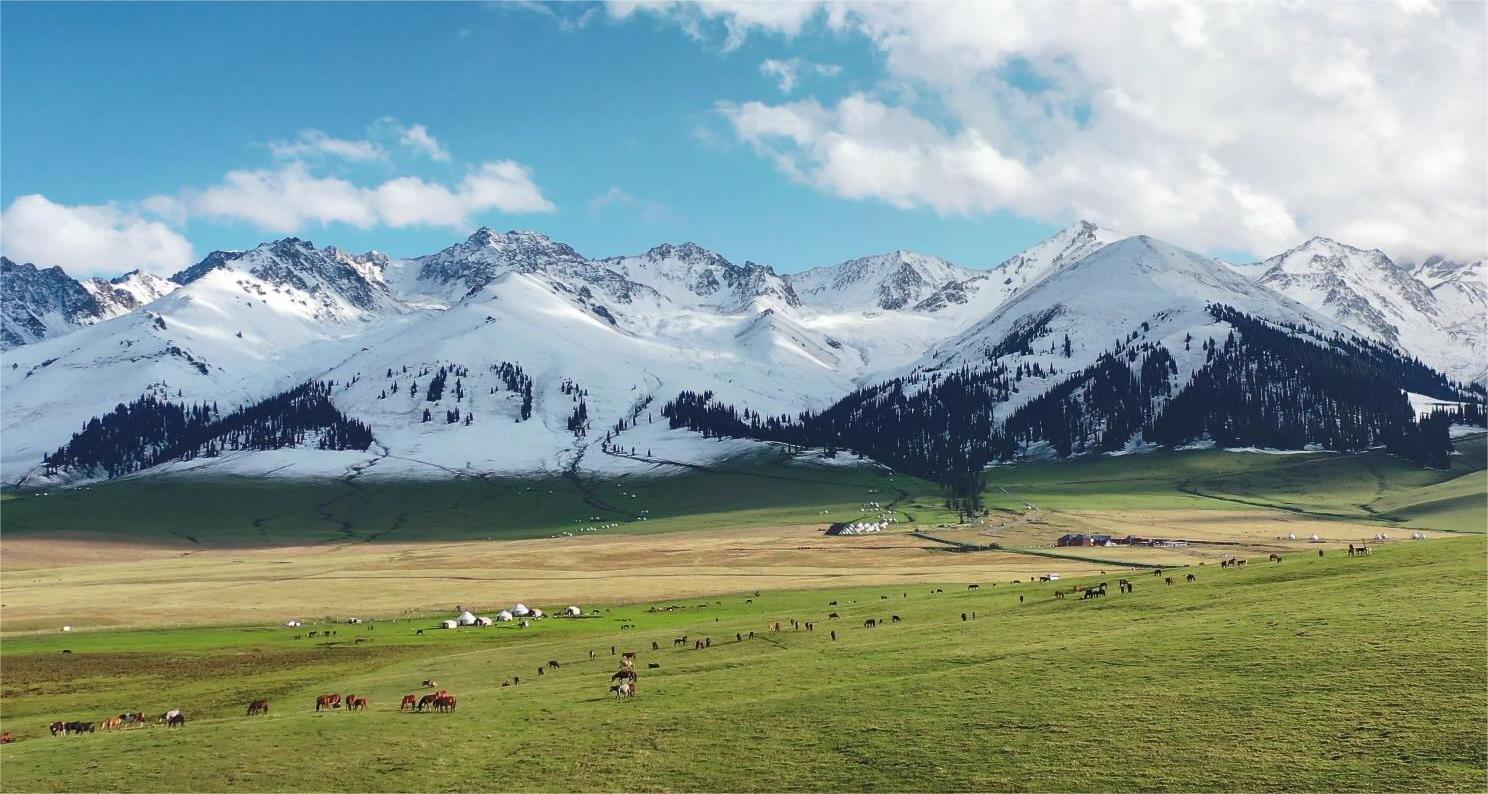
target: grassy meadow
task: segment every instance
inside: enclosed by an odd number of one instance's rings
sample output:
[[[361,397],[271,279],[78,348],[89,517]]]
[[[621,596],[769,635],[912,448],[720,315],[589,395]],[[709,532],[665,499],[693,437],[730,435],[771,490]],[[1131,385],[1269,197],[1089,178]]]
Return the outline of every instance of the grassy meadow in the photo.
[[[739,593],[665,604],[678,609],[653,613],[651,604],[599,605],[601,616],[483,629],[437,630],[432,616],[337,628],[335,638],[295,639],[313,628],[225,627],[5,638],[0,725],[20,738],[0,751],[4,790],[967,790],[1484,790],[1488,659],[1483,538],[1464,537],[1384,546],[1369,558],[1299,554],[1234,570],[1195,566],[1196,583],[1133,574],[1136,591],[1095,600],[1053,599],[1051,584],[922,586]],[[109,734],[50,737],[45,726],[54,719],[98,719],[127,710],[161,711],[184,708],[185,728],[146,727]],[[461,698],[455,714],[399,714],[398,699],[431,677]],[[607,695],[612,646],[640,654],[640,695],[620,702]],[[366,713],[313,713],[315,695],[354,692],[372,699]],[[245,718],[248,699],[271,698],[270,717]],[[893,615],[904,622],[870,629],[862,621]],[[791,619],[816,621],[816,631],[792,630]],[[540,677],[536,669],[551,658],[563,666]]]

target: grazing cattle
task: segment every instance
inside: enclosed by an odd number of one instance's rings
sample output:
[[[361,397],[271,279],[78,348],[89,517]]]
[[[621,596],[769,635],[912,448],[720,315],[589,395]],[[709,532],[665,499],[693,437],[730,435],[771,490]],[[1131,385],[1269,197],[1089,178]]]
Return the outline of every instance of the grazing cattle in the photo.
[[[14,742],[15,738],[12,732],[8,730],[4,731],[0,731],[0,744],[9,744]]]
[[[1273,553],[1269,555],[1269,561],[1274,563],[1278,563],[1282,561],[1282,557],[1278,554]]]
[[[660,663],[652,662],[648,664],[648,669],[660,669],[661,665]]]
[[[424,633],[424,629],[417,629],[416,631],[416,635],[423,635]]]
[[[341,701],[341,696],[333,694],[319,696],[316,701],[315,710],[317,713],[323,709],[332,709],[339,708]]]
[[[872,628],[876,627],[877,623],[874,619],[867,619],[864,624],[864,627],[868,628]]]
[[[830,634],[831,640],[835,642],[837,639],[837,635],[835,631],[836,630],[832,630]]]
[[[544,668],[540,666],[541,667],[537,668],[537,674],[542,677],[545,673],[545,672]]]
[[[659,645],[660,644],[655,641],[651,642],[652,647],[652,651],[659,651]]]
[[[1024,596],[1020,594],[1019,597],[1019,601],[1020,603],[1024,603]]]
[[[886,595],[882,595],[880,596],[881,600],[888,600],[888,596]]]
[[[829,614],[828,619],[838,619],[839,617],[838,613],[833,612]]]
[[[978,590],[979,588],[979,584],[972,583],[974,584],[968,584],[968,590]]]
[[[1323,549],[1318,549],[1318,556],[1323,558],[1324,554],[1324,553]]]
[[[1235,565],[1243,567],[1247,565],[1247,560],[1242,558],[1235,561]]]
[[[1162,575],[1162,568],[1158,568],[1153,570],[1153,574],[1154,578]]]
[[[968,615],[965,611],[960,614],[961,621],[966,622],[968,619]]]
[[[559,669],[561,666],[559,661],[555,660],[549,660],[547,663],[547,667],[551,669]]]
[[[834,600],[829,602],[829,606],[833,607],[838,606],[838,601]]]
[[[1197,576],[1191,573],[1186,576],[1186,581],[1191,583],[1197,581]]]
[[[1063,591],[1055,589],[1054,594],[1055,599],[1064,599],[1065,595]]]
[[[891,618],[892,623],[902,623],[902,618],[898,615],[892,615]]]
[[[611,687],[610,691],[615,695],[617,699],[624,698],[634,697],[636,690],[636,685],[631,682],[626,682]]]
[[[185,719],[183,714],[178,711],[166,720],[166,726],[172,728],[177,727],[181,727],[185,725]]]
[[[259,699],[251,702],[247,708],[247,716],[262,715],[267,715],[269,712],[269,701],[266,699]]]
[[[674,640],[674,646],[680,646],[684,645],[687,641],[685,635],[684,637],[676,638]]]
[[[1175,582],[1172,577],[1164,577],[1165,584],[1171,585]]]
[[[1367,547],[1361,546],[1356,549],[1356,555],[1367,556],[1371,554],[1371,549]]]
[[[66,729],[66,723],[61,721],[57,721],[50,724],[49,729],[52,735],[56,736],[64,733]]]
[[[407,710],[414,710],[417,708],[418,698],[415,694],[406,694],[401,700],[399,708],[400,711]],[[503,687],[509,685],[509,681],[503,683]]]
[[[513,679],[513,685],[520,685],[520,677],[514,675],[512,681]]]

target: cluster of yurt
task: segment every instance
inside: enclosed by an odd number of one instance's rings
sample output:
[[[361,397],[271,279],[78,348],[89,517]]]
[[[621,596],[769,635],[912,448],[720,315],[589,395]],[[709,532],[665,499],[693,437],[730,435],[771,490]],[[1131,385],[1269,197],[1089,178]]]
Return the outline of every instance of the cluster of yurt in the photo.
[[[441,621],[441,628],[452,629],[465,626],[486,627],[492,626],[496,623],[506,623],[520,620],[524,626],[529,625],[529,620],[542,618],[546,615],[541,609],[529,607],[522,603],[517,603],[512,608],[500,610],[490,617],[476,615],[469,611],[464,611],[455,618]],[[561,614],[571,617],[582,616],[582,610],[577,606],[570,606]]]

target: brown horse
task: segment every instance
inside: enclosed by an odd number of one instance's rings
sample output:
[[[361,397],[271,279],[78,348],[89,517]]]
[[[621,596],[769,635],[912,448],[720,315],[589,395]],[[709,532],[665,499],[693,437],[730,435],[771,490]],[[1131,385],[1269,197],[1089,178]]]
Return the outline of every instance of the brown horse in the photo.
[[[368,705],[368,699],[365,697],[348,696],[346,705],[348,711],[365,711]]]
[[[400,711],[407,710],[414,710],[417,706],[417,696],[413,694],[408,694],[403,697],[399,708]]]
[[[342,700],[341,694],[326,694],[318,697],[315,706],[315,711],[318,712],[324,709],[334,709],[339,708]]]
[[[4,731],[0,731],[0,744],[9,744],[14,742],[15,738],[12,732],[8,730]]]
[[[101,728],[106,731],[110,731],[122,729],[124,726],[124,720],[118,717],[114,717],[104,720],[101,724]]]
[[[447,713],[456,711],[457,699],[453,695],[445,693],[436,697],[434,707],[437,712],[442,712]]]
[[[247,711],[247,716],[262,715],[267,715],[269,712],[269,701],[266,699],[253,700],[248,706]]]

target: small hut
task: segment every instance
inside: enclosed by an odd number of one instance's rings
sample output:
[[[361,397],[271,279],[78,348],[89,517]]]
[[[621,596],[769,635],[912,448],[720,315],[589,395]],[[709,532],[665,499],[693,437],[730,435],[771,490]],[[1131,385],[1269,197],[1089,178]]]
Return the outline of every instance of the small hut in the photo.
[[[456,620],[449,619],[443,620],[440,624],[441,628],[446,629],[455,629],[459,625]]]
[[[488,627],[494,625],[494,621],[489,617],[481,616],[477,616],[476,619],[475,625],[481,627]]]

